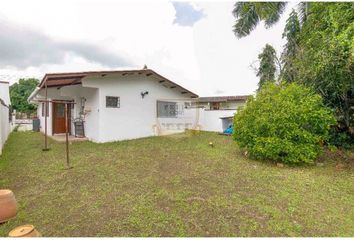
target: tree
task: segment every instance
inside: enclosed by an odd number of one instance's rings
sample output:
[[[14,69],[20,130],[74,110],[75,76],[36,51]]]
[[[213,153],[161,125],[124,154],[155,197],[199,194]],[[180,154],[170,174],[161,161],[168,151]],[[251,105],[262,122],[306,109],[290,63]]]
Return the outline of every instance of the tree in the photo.
[[[332,111],[325,107],[319,94],[317,94],[310,88],[294,83],[288,84],[286,83],[276,84],[267,81],[255,97],[249,98],[245,107],[241,109],[235,114],[234,121],[234,131],[233,136],[240,147],[248,151],[251,157],[262,160],[268,159],[288,163],[312,163],[321,151],[321,145],[328,139],[330,126],[335,123]]]
[[[313,88],[318,93],[323,97],[325,104],[335,110],[338,125],[333,130],[333,143],[340,146],[349,146],[348,144],[354,145],[354,72],[353,58],[354,46],[354,27],[353,23],[354,15],[354,4],[350,2],[347,3],[307,2],[298,4],[297,11],[292,11],[287,21],[283,35],[287,42],[281,55],[281,64],[280,79],[289,82],[297,82]],[[270,8],[267,3],[236,3],[233,12],[237,19],[234,27],[234,31],[237,37],[243,37],[248,35],[262,20],[266,21],[266,14],[276,16],[281,15],[283,11],[282,7],[276,7]],[[269,14],[269,9],[273,9],[273,13]],[[279,17],[273,18],[275,23]]]
[[[287,42],[284,47],[281,57],[281,62],[283,66],[282,68],[281,77],[284,81],[291,82],[295,81],[297,71],[294,65],[294,61],[296,57],[299,46],[299,38],[298,36],[300,32],[300,24],[297,13],[293,9],[290,15],[286,22],[285,28],[282,37],[286,38]]]
[[[244,37],[250,34],[251,31],[258,25],[260,21],[264,21],[267,28],[271,27],[278,21],[284,10],[287,2],[237,2],[233,10],[233,14],[237,20],[233,27],[233,31],[238,38]]]
[[[264,85],[263,84],[268,81],[274,82],[275,80],[276,68],[276,64],[277,58],[275,49],[270,45],[268,44],[267,43],[262,52],[258,56],[259,61],[260,59],[260,65],[258,69],[257,76],[261,78],[258,85],[260,90],[260,88]]]
[[[233,27],[233,32],[235,33],[236,37],[241,38],[249,35],[256,27],[261,21],[264,21],[266,29],[267,28],[271,27],[278,22],[285,9],[287,2],[237,2],[234,6],[232,13],[236,19],[236,21]],[[298,7],[299,19],[301,24],[305,22],[307,18],[310,13],[310,7],[313,3],[305,2],[299,2]]]
[[[347,135],[346,141],[350,143],[354,143],[354,131],[353,127],[354,117],[354,66],[353,62],[354,40],[354,27],[353,23],[354,15],[354,7],[353,3],[322,3],[318,2],[311,5],[311,13],[308,17],[303,25],[299,35],[298,43],[300,47],[294,62],[297,73],[297,81],[311,87],[323,97],[325,104],[335,110],[338,123],[336,135],[343,134]]]
[[[27,100],[29,96],[34,90],[40,81],[37,79],[31,78],[29,79],[20,79],[18,83],[14,83],[14,84],[10,86],[10,96],[12,109],[15,109],[16,111],[24,113],[29,114],[35,111],[36,109],[36,105],[31,104],[27,102]]]

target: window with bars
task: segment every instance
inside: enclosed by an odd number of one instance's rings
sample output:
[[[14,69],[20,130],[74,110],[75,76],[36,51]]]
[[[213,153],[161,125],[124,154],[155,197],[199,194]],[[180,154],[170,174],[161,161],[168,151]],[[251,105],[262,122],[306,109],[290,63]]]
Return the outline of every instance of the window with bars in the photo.
[[[109,108],[120,108],[120,97],[110,96],[106,96],[106,107]]]
[[[158,101],[157,102],[157,117],[162,118],[173,118],[177,117],[178,113],[178,106],[176,102]]]

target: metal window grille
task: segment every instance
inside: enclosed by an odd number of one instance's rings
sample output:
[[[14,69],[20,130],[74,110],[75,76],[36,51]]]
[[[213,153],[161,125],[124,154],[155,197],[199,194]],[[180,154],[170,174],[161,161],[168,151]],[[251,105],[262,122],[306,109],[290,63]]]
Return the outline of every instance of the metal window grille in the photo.
[[[120,97],[108,96],[106,96],[106,107],[109,108],[120,108]]]

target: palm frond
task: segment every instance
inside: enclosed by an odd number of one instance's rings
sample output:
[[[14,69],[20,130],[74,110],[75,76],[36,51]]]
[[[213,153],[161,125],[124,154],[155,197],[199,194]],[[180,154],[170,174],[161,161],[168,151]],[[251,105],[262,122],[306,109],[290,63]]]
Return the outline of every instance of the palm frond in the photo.
[[[268,2],[262,3],[264,2],[260,3],[263,5],[264,11],[265,12],[263,17],[262,18],[265,22],[265,27],[268,28],[272,26],[278,22],[284,11],[286,7],[287,3],[288,2]]]
[[[310,3],[306,2],[301,2],[297,5],[297,9],[299,21],[301,25],[305,22],[308,14],[308,4]]]
[[[279,20],[285,9],[287,2],[237,2],[234,6],[233,12],[232,12],[234,16],[237,20],[233,27],[233,30],[236,36],[239,38],[249,35],[252,30],[254,30],[261,20],[265,20],[265,26],[268,28],[275,24]]]
[[[237,20],[233,27],[233,30],[235,34],[238,38],[244,37],[250,34],[251,31],[256,27],[260,20],[260,19],[256,11],[256,8],[255,3],[249,2],[237,2],[233,11],[233,14]]]

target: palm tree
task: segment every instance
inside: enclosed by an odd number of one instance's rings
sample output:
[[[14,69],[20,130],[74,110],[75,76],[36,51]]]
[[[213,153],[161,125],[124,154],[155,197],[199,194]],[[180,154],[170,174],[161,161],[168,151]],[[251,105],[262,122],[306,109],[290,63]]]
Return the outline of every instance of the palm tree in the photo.
[[[238,2],[233,6],[235,6],[232,13],[237,20],[233,27],[233,30],[237,38],[241,38],[246,36],[250,34],[256,27],[260,22],[260,21],[264,21],[266,29],[272,26],[278,22],[285,9],[287,2]],[[301,24],[305,21],[308,14],[309,3],[301,2],[298,6],[299,18]]]

